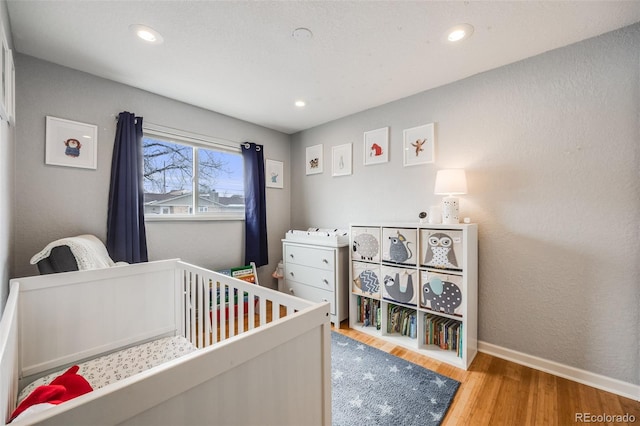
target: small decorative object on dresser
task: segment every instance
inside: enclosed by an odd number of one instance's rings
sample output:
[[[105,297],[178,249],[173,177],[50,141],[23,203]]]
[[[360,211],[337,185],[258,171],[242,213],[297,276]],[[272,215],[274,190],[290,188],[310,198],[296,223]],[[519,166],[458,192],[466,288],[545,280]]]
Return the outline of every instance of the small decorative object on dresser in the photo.
[[[317,302],[329,302],[330,306],[331,320],[335,327],[339,327],[341,321],[348,317],[348,298],[349,290],[348,277],[349,273],[348,234],[346,230],[312,228],[306,231],[291,230],[287,232],[283,241],[284,283],[284,291],[298,297]]]
[[[350,280],[352,287],[349,299],[349,327],[373,335],[463,369],[468,369],[477,352],[477,224],[439,224],[367,223],[351,225],[350,232],[353,249],[351,253]]]

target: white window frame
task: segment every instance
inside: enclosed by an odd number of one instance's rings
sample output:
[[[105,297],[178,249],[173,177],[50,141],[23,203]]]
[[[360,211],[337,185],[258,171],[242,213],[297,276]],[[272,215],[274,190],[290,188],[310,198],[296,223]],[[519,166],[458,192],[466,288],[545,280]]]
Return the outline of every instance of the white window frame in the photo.
[[[210,149],[235,153],[241,153],[241,147],[239,142],[216,138],[184,131],[149,123],[143,123],[143,135],[156,138],[167,141],[190,146],[194,148],[198,148]],[[197,208],[191,207],[191,214],[145,214],[145,221],[199,221],[203,220],[208,221],[231,220],[235,221],[240,220],[245,221],[244,212],[232,212],[228,213],[212,212],[199,212]],[[192,206],[197,206],[197,201],[199,197],[198,172],[198,150],[194,149],[193,154],[192,199]]]

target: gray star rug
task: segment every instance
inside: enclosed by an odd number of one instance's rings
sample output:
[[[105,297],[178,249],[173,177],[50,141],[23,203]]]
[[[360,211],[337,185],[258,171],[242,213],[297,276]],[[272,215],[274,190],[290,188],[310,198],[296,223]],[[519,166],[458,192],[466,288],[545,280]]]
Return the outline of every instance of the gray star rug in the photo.
[[[332,331],[332,426],[381,425],[418,425],[423,426],[440,424],[446,413],[460,384],[456,381]]]

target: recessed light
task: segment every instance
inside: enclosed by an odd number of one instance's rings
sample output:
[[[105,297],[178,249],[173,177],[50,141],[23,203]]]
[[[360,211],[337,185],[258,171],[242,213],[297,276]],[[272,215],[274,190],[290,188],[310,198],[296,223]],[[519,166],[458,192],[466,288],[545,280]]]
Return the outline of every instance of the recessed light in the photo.
[[[466,24],[460,24],[455,26],[451,28],[447,31],[446,36],[447,41],[452,42],[457,42],[469,38],[473,34],[474,30],[473,26]]]
[[[159,44],[163,43],[163,37],[156,31],[152,28],[145,25],[139,24],[134,24],[129,26],[129,30],[133,32],[137,37],[150,44]]]
[[[298,100],[296,101],[295,102],[295,106],[301,108],[306,106],[306,102],[302,100]]]

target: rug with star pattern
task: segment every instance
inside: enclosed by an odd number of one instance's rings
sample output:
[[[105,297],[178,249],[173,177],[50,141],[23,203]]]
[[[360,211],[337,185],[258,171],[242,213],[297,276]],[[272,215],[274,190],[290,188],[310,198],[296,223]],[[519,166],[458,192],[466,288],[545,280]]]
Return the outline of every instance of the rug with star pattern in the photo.
[[[332,331],[332,422],[333,426],[380,425],[439,425],[444,417],[460,384],[461,383]]]

